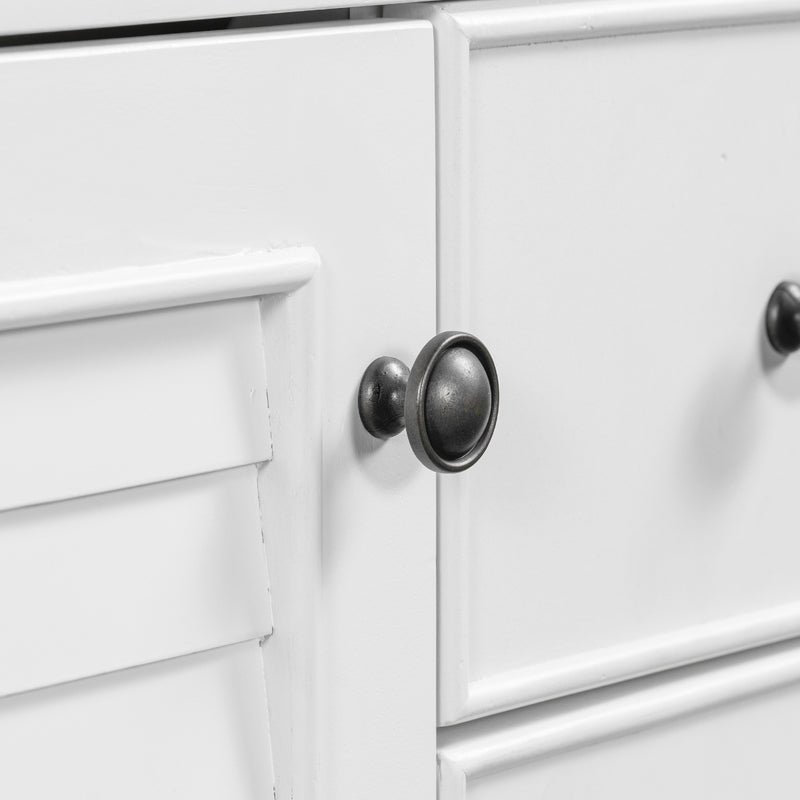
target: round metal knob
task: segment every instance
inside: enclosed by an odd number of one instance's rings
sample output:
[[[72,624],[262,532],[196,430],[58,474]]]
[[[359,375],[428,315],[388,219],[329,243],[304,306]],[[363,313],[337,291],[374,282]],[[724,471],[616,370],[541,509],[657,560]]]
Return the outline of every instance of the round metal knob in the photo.
[[[774,290],[768,302],[765,316],[766,332],[771,345],[778,352],[782,354],[789,354],[800,349],[800,285],[790,282],[782,282]]]
[[[498,380],[494,363],[486,347],[475,337],[466,333],[449,331],[437,335],[426,344],[410,369],[398,359],[384,356],[373,361],[367,368],[361,380],[358,398],[359,415],[366,430],[377,438],[388,439],[405,428],[413,451],[425,466],[439,472],[459,472],[471,466],[484,454],[495,429],[499,402]]]

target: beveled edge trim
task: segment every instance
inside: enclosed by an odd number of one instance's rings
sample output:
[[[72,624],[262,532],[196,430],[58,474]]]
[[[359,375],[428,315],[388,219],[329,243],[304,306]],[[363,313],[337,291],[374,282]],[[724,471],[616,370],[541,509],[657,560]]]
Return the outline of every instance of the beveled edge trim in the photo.
[[[697,662],[784,641],[800,635],[800,603],[791,603],[765,610],[731,617],[717,621],[688,627],[671,632],[526,668],[502,672],[486,678],[469,680],[465,701],[455,717],[440,724],[454,724],[587,690],[601,687]]]
[[[634,732],[800,681],[800,645],[793,641],[768,651],[734,656],[729,660],[692,667],[682,674],[647,678],[640,685],[615,687],[603,690],[595,697],[567,698],[547,706],[527,709],[514,717],[484,720],[456,729],[446,729],[440,733],[439,754],[440,800],[462,800],[466,795],[466,782],[539,758]]]
[[[237,254],[136,267],[128,267],[67,276],[46,277],[19,281],[0,282],[0,331],[231,299],[289,292],[303,286],[320,266],[320,256],[313,247],[287,247],[273,250],[243,252]]]
[[[466,0],[441,6],[453,19],[469,40],[471,50],[506,46],[718,27],[785,22],[800,20],[800,2],[796,0],[650,0],[609,0],[605,3],[594,0],[577,0],[573,2],[495,6],[480,0]]]

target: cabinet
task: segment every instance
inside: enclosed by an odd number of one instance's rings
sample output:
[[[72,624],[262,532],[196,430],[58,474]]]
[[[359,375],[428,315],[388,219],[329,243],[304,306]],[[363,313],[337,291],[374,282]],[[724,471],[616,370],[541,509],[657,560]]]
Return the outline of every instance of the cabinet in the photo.
[[[800,69],[800,4],[795,0],[594,0],[389,4],[377,19],[293,23],[277,14],[298,4],[182,0],[109,6],[43,1],[0,13],[0,42],[0,101],[6,110],[0,152],[0,743],[12,766],[0,772],[0,795],[18,798],[136,796],[298,800],[434,800],[445,800],[791,796],[800,664],[794,484],[800,357],[777,355],[764,334],[764,307],[778,282],[800,279],[800,113],[790,78]],[[499,373],[500,414],[487,453],[467,471],[433,477],[402,437],[380,442],[364,430],[357,403],[363,370],[381,355],[409,364],[437,330],[474,333],[489,349]],[[178,26],[64,34],[65,29],[171,22]],[[255,14],[234,31],[202,18]],[[419,401],[412,440],[426,454]],[[48,28],[76,41],[58,45],[36,36]],[[133,763],[140,771],[120,790],[116,784]]]

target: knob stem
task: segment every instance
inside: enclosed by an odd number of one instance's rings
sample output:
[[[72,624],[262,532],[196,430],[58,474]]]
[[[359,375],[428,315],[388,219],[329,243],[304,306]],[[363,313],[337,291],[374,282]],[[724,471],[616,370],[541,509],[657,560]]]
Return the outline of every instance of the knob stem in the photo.
[[[384,356],[376,359],[368,366],[363,376],[359,389],[358,404],[359,414],[363,425],[372,436],[381,439],[388,439],[394,437],[405,429],[405,399],[410,370],[403,362],[396,358]]]

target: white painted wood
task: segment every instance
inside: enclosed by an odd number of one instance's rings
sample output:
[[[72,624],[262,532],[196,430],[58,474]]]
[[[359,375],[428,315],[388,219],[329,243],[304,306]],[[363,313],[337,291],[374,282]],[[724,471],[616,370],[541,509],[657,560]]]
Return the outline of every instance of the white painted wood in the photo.
[[[468,122],[470,103],[470,45],[452,16],[435,4],[417,4],[385,9],[385,15],[427,19],[433,24],[436,50],[437,154],[437,330],[471,330],[470,249],[470,132]],[[462,717],[471,685],[469,661],[464,651],[469,639],[469,551],[462,541],[463,532],[470,527],[470,501],[466,483],[461,476],[448,475],[437,479],[438,576],[438,718],[441,724]]]
[[[519,800],[546,796],[555,800],[578,797],[621,798],[688,798],[727,797],[743,800],[757,796],[791,797],[795,781],[795,744],[800,733],[800,649],[793,642],[678,671],[495,717],[443,731],[440,744],[440,800]]]
[[[607,2],[592,0],[554,0],[533,4],[526,0],[498,3],[493,0],[466,0],[442,6],[469,42],[472,49],[649,33],[743,25],[776,23],[800,20],[800,3],[796,0],[646,0],[611,0]]]
[[[201,800],[224,797],[233,800],[260,800],[271,796],[272,773],[269,757],[269,734],[259,643],[249,643],[11,697],[0,700],[0,749],[3,753],[3,768],[0,772],[0,795],[21,800],[40,800],[47,797],[114,798],[125,800],[144,797],[189,797]]]
[[[258,69],[268,46],[275,50],[274,63],[286,63],[289,50],[302,49],[315,59],[329,38],[357,42],[386,25],[375,20],[352,25],[298,26],[267,32],[256,29],[217,34],[161,36],[96,43],[0,50],[0,98],[5,109],[0,167],[7,190],[0,194],[0,282],[91,274],[99,282],[103,271],[131,267],[151,267],[296,246],[316,245],[297,198],[313,206],[318,203],[305,192],[309,167],[327,171],[330,165],[306,148],[319,146],[319,133],[298,130],[315,112],[298,103],[299,77],[276,87]],[[253,105],[253,95],[268,91],[283,111],[281,118]],[[357,118],[344,123],[350,141],[359,134]],[[414,127],[413,122],[400,122],[399,136]],[[328,106],[320,107],[317,115],[331,112]],[[310,37],[322,44],[301,44]],[[341,185],[336,196],[345,203]]]
[[[662,670],[666,665],[675,666],[748,648],[752,648],[794,637],[800,627],[800,603],[790,603],[761,611],[688,627],[666,634],[639,639],[622,645],[606,647],[576,656],[502,672],[472,681],[469,687],[467,713],[474,715],[498,708],[511,708],[520,704],[520,697],[557,697],[573,691],[575,687],[603,685]]]
[[[73,497],[261,461],[270,457],[269,423],[258,300],[245,299],[0,333],[0,442],[0,509]]]
[[[263,117],[273,137],[278,130],[294,158],[276,156],[268,162],[279,178],[301,174],[303,190],[292,196],[288,213],[301,220],[307,237],[323,255],[324,267],[300,292],[266,298],[262,305],[275,458],[261,468],[262,503],[271,510],[265,528],[276,629],[264,646],[278,797],[329,800],[434,800],[435,790],[435,477],[417,463],[404,436],[381,444],[361,429],[354,398],[363,369],[377,356],[389,352],[410,362],[435,329],[435,170],[431,31],[417,22],[364,27],[358,37],[314,41],[308,50],[265,65],[274,109],[276,94],[294,107],[301,96],[306,116],[273,127],[269,107]],[[292,86],[284,90],[287,73],[293,76]]]
[[[433,800],[435,793],[435,477],[416,462],[404,438],[381,444],[360,431],[354,398],[362,371],[375,356],[390,352],[410,361],[435,330],[435,172],[432,32],[426,22],[376,22],[161,38],[124,43],[17,50],[0,57],[0,99],[14,111],[3,135],[17,153],[12,158],[0,152],[0,166],[17,197],[0,197],[0,280],[21,280],[162,264],[245,251],[312,244],[325,264],[304,288],[263,300],[263,339],[275,457],[259,474],[276,630],[264,645],[278,800]],[[57,141],[51,120],[59,119]],[[186,309],[151,314],[191,313]]]
[[[0,299],[0,331],[49,324],[246,297],[252,297],[295,290],[309,280],[319,265],[319,256],[312,247],[292,247],[257,253],[250,253],[143,267],[118,268],[110,271],[24,281],[5,281]]]
[[[469,111],[469,43],[451,15],[442,12],[436,4],[417,4],[386,9],[384,13],[393,17],[424,18],[434,23],[436,61],[437,141],[437,167],[440,178],[437,184],[437,325],[439,330],[463,329],[469,314],[470,290],[464,282],[469,280],[469,270],[465,268],[470,254],[470,235],[468,223],[471,191],[470,176],[469,131],[464,121]],[[444,484],[438,488],[444,490]]]
[[[547,16],[550,31],[574,27],[578,4],[452,4],[393,9],[388,13],[431,18],[437,34],[440,130],[450,158],[440,160],[440,215],[452,241],[439,252],[440,327],[470,329],[492,348],[500,373],[503,401],[495,440],[481,463],[467,474],[439,483],[439,603],[440,723],[447,724],[800,634],[794,564],[799,552],[791,532],[798,364],[771,358],[761,333],[763,306],[777,281],[794,277],[792,255],[800,245],[796,224],[800,116],[780,87],[798,66],[799,25],[753,25],[657,34],[656,11],[619,3],[592,4],[604,36],[627,19],[631,36],[516,47],[502,20]],[[699,4],[704,26],[783,19],[777,6]],[[657,4],[672,27],[695,27],[699,18],[686,4]],[[533,21],[519,35],[536,41]],[[460,163],[468,160],[468,189]]]
[[[256,468],[251,466],[143,487],[0,513],[0,696],[263,636],[271,631],[270,605],[256,481]]]
[[[263,647],[269,702],[277,799],[314,800],[326,796],[321,757],[331,729],[325,723],[322,712],[326,692],[321,677],[326,665],[318,644],[325,611],[322,562],[322,505],[323,491],[321,461],[324,408],[319,360],[323,341],[321,319],[323,298],[319,277],[294,295],[267,297],[262,305],[267,370],[271,378],[271,427],[277,458],[260,468],[259,483],[261,502],[271,510],[263,532],[271,573],[271,594],[278,627]],[[427,748],[436,745],[429,740],[436,721],[423,716],[412,723],[417,735],[423,734]],[[419,697],[412,713],[420,714],[422,704]],[[416,693],[418,689],[412,684],[409,691]],[[351,233],[345,225],[339,230]],[[429,728],[422,732],[420,722]]]

